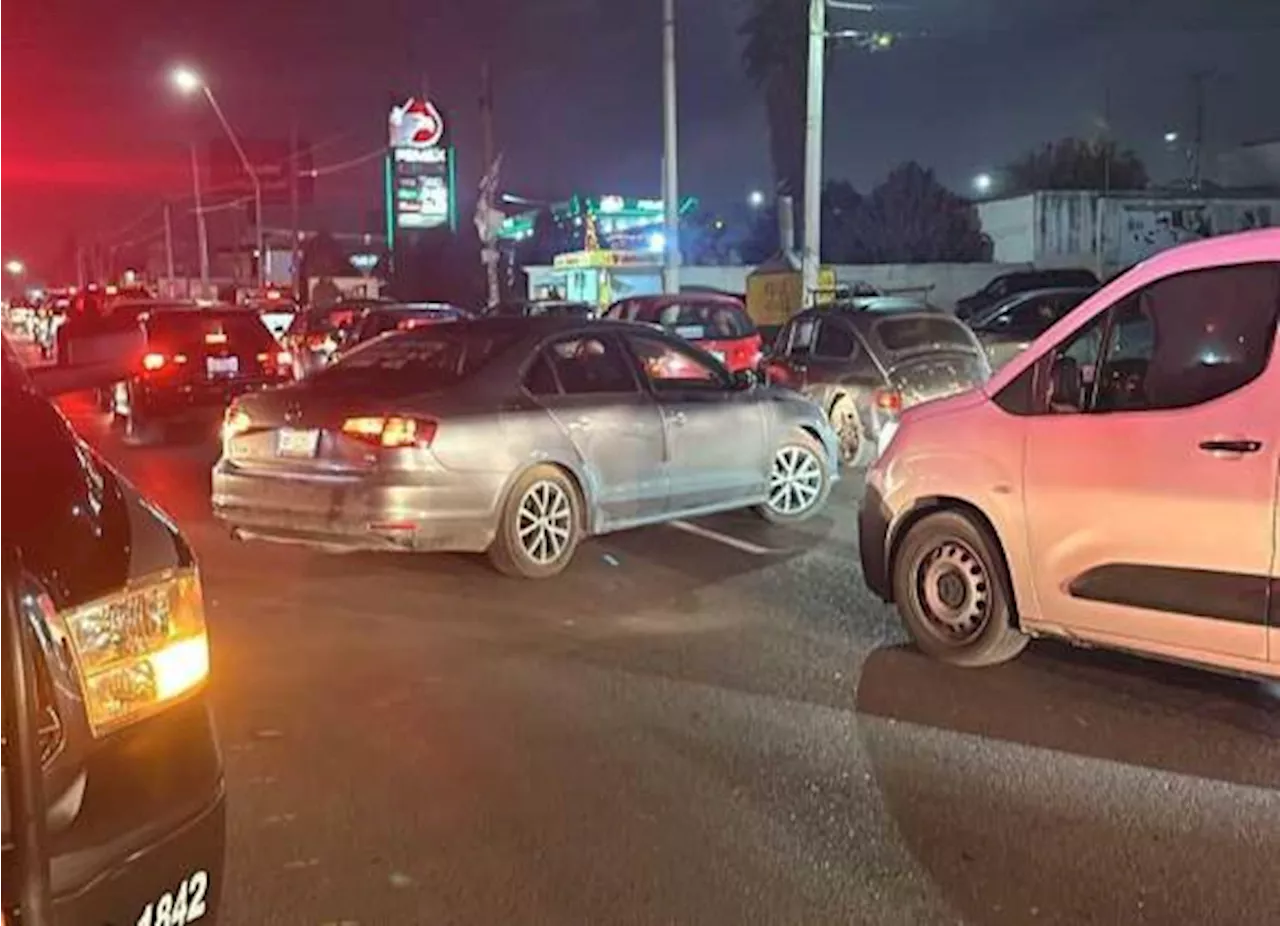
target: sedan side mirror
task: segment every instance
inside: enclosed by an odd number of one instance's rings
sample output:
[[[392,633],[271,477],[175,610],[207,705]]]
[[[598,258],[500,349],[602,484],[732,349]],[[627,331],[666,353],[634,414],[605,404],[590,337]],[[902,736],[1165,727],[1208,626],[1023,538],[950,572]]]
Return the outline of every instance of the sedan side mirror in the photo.
[[[1050,406],[1081,410],[1084,390],[1082,374],[1078,362],[1071,357],[1063,356],[1056,359],[1051,367],[1050,378]]]

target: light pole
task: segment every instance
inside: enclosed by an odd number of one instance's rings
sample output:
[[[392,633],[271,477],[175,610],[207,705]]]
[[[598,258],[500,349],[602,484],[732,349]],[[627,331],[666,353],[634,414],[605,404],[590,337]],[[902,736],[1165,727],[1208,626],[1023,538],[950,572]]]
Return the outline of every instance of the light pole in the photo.
[[[665,293],[679,293],[679,270],[681,258],[679,242],[678,152],[677,137],[675,0],[664,0],[663,10],[664,147],[662,192],[664,211],[664,236],[663,289]]]
[[[823,114],[826,38],[851,39],[867,51],[883,51],[893,46],[895,38],[893,33],[858,30],[842,30],[829,34],[826,30],[826,8],[863,13],[876,12],[877,4],[852,0],[808,0],[808,42],[806,102],[804,209],[804,235],[802,251],[802,298],[806,307],[816,304],[821,245],[821,200],[823,149]]]
[[[198,155],[194,141],[190,147],[193,183],[194,208],[196,221],[197,243],[201,284],[201,298],[208,298],[209,281],[210,272],[207,228],[202,201]]]
[[[208,85],[196,72],[184,67],[174,68],[171,76],[174,84],[180,92],[188,95],[198,90],[202,91],[219,120],[253,185],[255,204],[255,216],[257,275],[259,287],[265,288],[267,255],[264,240],[261,183],[257,172],[249,160],[238,138]]]
[[[809,0],[805,151],[804,198],[804,234],[801,258],[802,300],[805,308],[816,304],[821,244],[821,199],[826,26],[826,0]]]

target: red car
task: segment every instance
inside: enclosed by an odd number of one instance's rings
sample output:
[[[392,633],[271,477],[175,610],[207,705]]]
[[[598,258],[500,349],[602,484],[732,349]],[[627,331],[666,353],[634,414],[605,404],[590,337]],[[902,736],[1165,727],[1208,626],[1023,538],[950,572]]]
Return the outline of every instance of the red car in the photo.
[[[685,293],[677,295],[655,295],[626,298],[611,305],[605,314],[606,318],[653,324],[714,355],[732,372],[758,371],[762,357],[762,338],[746,311],[742,301],[732,296],[709,293]]]

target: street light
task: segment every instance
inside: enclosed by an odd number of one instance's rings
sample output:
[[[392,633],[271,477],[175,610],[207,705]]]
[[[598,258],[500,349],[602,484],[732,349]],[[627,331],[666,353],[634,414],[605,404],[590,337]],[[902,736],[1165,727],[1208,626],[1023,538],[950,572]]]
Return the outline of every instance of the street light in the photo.
[[[241,162],[253,185],[255,205],[256,254],[259,286],[265,289],[267,255],[264,244],[262,197],[260,179],[209,86],[198,73],[189,68],[180,66],[173,69],[171,79],[175,87],[184,94],[189,95],[198,91],[202,91],[216,115]]]
[[[4,265],[6,272],[15,277],[22,275],[25,271],[25,265],[21,260],[13,259],[9,259]]]
[[[975,191],[981,195],[986,195],[992,190],[994,183],[991,173],[984,172],[976,175],[973,179],[972,184]]]
[[[1179,138],[1179,132],[1171,130],[1165,132],[1163,136],[1164,142],[1167,144],[1173,144],[1177,142]]]
[[[763,207],[765,203],[765,194],[759,189],[750,191],[747,198],[748,204],[752,209],[758,209]]]

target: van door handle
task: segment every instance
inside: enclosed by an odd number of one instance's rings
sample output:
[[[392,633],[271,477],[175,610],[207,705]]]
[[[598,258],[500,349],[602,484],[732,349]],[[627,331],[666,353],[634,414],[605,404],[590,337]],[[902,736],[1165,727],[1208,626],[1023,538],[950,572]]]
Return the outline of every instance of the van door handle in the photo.
[[[1234,453],[1255,453],[1262,449],[1262,442],[1250,439],[1214,439],[1200,442],[1199,449],[1209,452]]]

